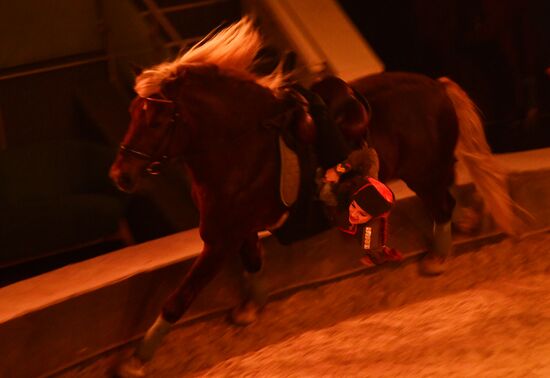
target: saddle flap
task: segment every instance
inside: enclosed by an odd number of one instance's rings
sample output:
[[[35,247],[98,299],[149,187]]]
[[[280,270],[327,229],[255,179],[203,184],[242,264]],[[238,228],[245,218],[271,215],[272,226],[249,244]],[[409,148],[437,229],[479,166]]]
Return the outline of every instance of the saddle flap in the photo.
[[[279,145],[281,165],[280,182],[280,193],[281,199],[285,206],[290,207],[295,203],[298,197],[300,181],[300,168],[297,154],[287,146],[282,136],[279,136]]]

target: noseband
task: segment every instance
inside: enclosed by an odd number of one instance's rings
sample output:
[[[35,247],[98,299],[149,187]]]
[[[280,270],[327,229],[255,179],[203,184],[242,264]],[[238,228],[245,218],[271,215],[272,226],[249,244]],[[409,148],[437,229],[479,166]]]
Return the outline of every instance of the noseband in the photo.
[[[167,155],[162,155],[160,159],[153,158],[153,156],[131,148],[126,145],[122,144],[119,147],[121,152],[131,155],[140,159],[150,161],[146,168],[146,172],[151,175],[156,175],[160,174],[160,169],[164,162],[169,159]]]
[[[135,157],[139,159],[148,161],[149,163],[145,169],[148,174],[153,175],[159,175],[161,172],[161,167],[168,161],[176,158],[161,153],[157,154],[149,154],[124,144],[120,144],[119,149],[121,152]],[[175,129],[176,124],[176,120],[181,118],[176,106],[174,113],[166,134],[157,150],[161,152],[164,150],[168,150],[169,144],[172,139],[171,137]],[[172,104],[176,103],[172,100],[147,97],[143,100],[154,102]],[[164,143],[165,139],[168,141]]]

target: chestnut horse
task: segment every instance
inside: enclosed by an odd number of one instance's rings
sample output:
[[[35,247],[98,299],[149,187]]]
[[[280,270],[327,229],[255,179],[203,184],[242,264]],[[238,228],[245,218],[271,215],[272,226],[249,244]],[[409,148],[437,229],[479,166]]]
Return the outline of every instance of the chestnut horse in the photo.
[[[261,269],[262,261],[257,233],[279,223],[288,210],[280,197],[280,129],[270,126],[273,120],[288,119],[293,123],[308,120],[307,108],[301,101],[289,99],[286,90],[281,89],[285,77],[280,66],[268,76],[256,76],[250,68],[256,55],[262,47],[262,39],[248,18],[244,18],[172,61],[163,63],[146,70],[137,77],[135,88],[137,95],[130,106],[131,122],[109,175],[122,191],[132,192],[147,171],[156,173],[159,164],[171,161],[186,170],[191,178],[193,198],[200,213],[200,235],[204,243],[204,248],[179,287],[167,300],[157,320],[148,331],[133,356],[120,367],[119,374],[126,376],[142,376],[144,363],[149,360],[171,326],[183,315],[199,292],[217,273],[225,258],[241,258],[246,271],[253,275]],[[459,156],[466,157],[474,167],[485,167],[473,161],[491,162],[479,119],[473,105],[457,85],[448,80],[436,81],[417,74],[377,74],[353,83],[353,87],[369,99],[373,110],[369,124],[372,141],[379,154],[382,179],[401,178],[427,203],[437,227],[447,229],[454,203],[449,191],[454,179],[454,150],[458,140]],[[347,84],[335,78],[326,78],[313,87],[326,102],[331,116],[345,129],[360,130],[367,117],[356,96]],[[502,188],[488,190],[490,196],[508,198]],[[291,113],[294,117],[280,117]],[[365,135],[354,135],[362,140]]]

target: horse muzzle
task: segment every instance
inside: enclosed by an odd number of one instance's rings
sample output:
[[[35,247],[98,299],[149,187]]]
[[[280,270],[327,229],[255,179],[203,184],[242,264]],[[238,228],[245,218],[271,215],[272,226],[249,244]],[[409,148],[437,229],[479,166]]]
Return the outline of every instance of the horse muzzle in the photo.
[[[137,182],[131,175],[125,172],[120,171],[120,169],[113,167],[110,171],[109,175],[111,179],[118,189],[126,193],[133,193],[135,190]]]

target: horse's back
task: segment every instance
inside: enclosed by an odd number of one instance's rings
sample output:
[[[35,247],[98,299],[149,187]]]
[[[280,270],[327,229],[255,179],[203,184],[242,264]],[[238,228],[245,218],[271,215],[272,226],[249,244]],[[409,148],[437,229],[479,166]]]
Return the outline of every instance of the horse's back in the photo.
[[[389,91],[393,92],[403,90],[423,90],[431,86],[434,87],[439,87],[439,82],[423,74],[407,72],[384,72],[368,75],[357,79],[350,83],[351,86],[355,88],[360,89],[362,93],[372,95]]]
[[[458,132],[457,120],[453,105],[440,82],[424,75],[413,73],[387,72],[363,77],[349,84],[370,102],[372,112],[369,127],[373,144],[377,150],[381,161],[381,179],[401,178],[409,184],[420,180],[422,176],[426,176],[426,170],[433,172],[445,172],[452,168],[454,153]]]

